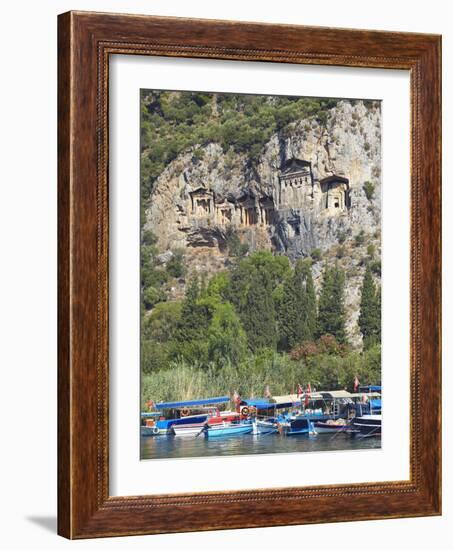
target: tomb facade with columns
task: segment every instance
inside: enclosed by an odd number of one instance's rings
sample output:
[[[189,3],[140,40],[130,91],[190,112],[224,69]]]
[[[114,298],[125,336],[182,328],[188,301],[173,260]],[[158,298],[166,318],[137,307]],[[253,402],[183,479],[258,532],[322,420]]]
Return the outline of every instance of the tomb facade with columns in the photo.
[[[350,207],[349,181],[346,177],[333,174],[319,180],[314,175],[310,161],[292,158],[284,162],[276,179],[277,185],[273,185],[268,193],[247,188],[233,196],[225,197],[202,185],[188,192],[188,199],[186,211],[187,220],[200,227],[206,224],[224,227],[231,226],[238,228],[271,228],[280,223],[290,224],[290,232],[295,236],[299,235],[299,226],[297,220],[301,220],[301,214],[309,213],[324,216],[334,216],[347,212]]]

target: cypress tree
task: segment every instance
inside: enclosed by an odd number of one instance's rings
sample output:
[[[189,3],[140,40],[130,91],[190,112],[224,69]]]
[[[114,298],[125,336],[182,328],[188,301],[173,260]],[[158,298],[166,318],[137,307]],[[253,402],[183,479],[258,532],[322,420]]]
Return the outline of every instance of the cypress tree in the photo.
[[[241,316],[243,325],[247,335],[250,349],[255,352],[259,349],[267,347],[274,348],[276,343],[276,326],[275,311],[272,294],[272,287],[269,275],[264,271],[259,271],[255,269],[251,277],[250,284],[246,296],[246,306]]]
[[[210,318],[209,312],[205,305],[198,303],[200,295],[200,284],[197,274],[191,280],[188,285],[181,309],[181,316],[177,331],[177,338],[179,341],[186,342],[199,338],[207,328],[209,324]]]
[[[299,313],[297,307],[297,298],[296,283],[294,273],[292,273],[283,284],[282,297],[279,304],[278,314],[279,342],[281,349],[288,351],[293,348],[297,341],[297,330],[300,319]]]
[[[381,335],[381,315],[380,292],[376,288],[373,278],[370,266],[368,264],[363,279],[361,294],[360,312],[358,322],[363,338],[364,349],[367,349],[376,343],[380,341]]]
[[[317,326],[318,337],[327,334],[331,334],[340,343],[347,343],[346,337],[345,324],[344,287],[345,278],[343,270],[337,266],[330,268],[325,267],[324,277],[319,300],[318,327]]]
[[[316,294],[312,275],[311,262],[312,261],[308,260],[304,262],[306,271],[305,282],[306,301],[305,318],[305,328],[306,326],[305,340],[310,341],[314,340],[316,332],[317,320],[317,305]]]
[[[290,350],[295,346],[314,339],[316,328],[316,296],[312,276],[310,262],[299,260],[296,264],[294,272],[284,283],[282,300],[280,304],[278,320],[279,320],[279,326],[280,344],[283,349]]]

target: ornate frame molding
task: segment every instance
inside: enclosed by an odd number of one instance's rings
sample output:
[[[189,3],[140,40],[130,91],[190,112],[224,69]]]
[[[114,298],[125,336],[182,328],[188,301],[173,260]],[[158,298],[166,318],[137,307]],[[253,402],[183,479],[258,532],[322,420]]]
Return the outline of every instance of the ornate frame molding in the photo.
[[[76,538],[324,522],[440,514],[441,487],[440,284],[441,137],[440,132],[440,37],[429,35],[140,16],[71,12],[59,16],[59,330],[59,510],[58,529],[61,536]],[[409,70],[411,75],[411,440],[409,481],[151,496],[110,497],[108,487],[108,111],[109,56],[115,54],[204,58],[384,68]],[[247,515],[241,513],[243,502],[255,503]],[[419,199],[429,188],[431,201],[422,205]],[[228,514],[219,513],[218,503],[228,505]],[[281,501],[292,503],[283,513]],[[313,44],[320,44],[319,51],[313,51]]]

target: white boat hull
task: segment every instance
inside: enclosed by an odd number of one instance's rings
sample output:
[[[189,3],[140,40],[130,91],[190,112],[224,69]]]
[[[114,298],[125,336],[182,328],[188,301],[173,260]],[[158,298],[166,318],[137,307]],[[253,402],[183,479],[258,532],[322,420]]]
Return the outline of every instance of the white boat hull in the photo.
[[[173,425],[172,430],[175,436],[180,437],[195,437],[199,435],[203,430],[204,429],[204,425],[200,425],[202,426],[174,426]]]

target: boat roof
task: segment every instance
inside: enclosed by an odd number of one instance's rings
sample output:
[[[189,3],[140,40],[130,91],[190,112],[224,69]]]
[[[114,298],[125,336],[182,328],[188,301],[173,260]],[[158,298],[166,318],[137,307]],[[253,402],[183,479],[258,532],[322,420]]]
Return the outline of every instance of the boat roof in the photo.
[[[360,385],[359,388],[359,390],[366,391],[367,393],[372,392],[381,392],[382,388],[382,386],[380,385]]]
[[[352,393],[351,392],[350,397],[358,397],[362,398],[364,395],[368,397],[369,398],[380,398],[381,396],[382,395],[378,392],[359,392],[357,393]]]
[[[192,400],[169,402],[164,402],[155,404],[155,408],[159,410],[166,409],[190,408],[205,405],[211,405],[229,402],[231,398],[228,396],[221,396],[217,397],[208,398]]]
[[[275,404],[280,405],[288,404],[289,405],[296,403],[300,404],[301,400],[301,397],[296,394],[289,394],[287,395],[277,396],[273,396],[271,397],[271,401],[275,406]]]
[[[322,394],[323,393],[317,392],[311,392],[313,393],[309,394],[309,399],[312,400],[322,400],[324,398]]]
[[[263,398],[251,398],[249,399],[243,399],[241,403],[246,405],[249,406],[255,407],[258,409],[267,409],[274,408],[275,404],[270,402],[269,399]]]
[[[351,393],[345,390],[337,390],[333,391],[323,391],[319,393],[321,393],[323,397],[340,398],[349,398],[351,397]]]
[[[158,412],[143,412],[142,411],[141,416],[145,418],[147,417],[160,416],[160,413]]]

